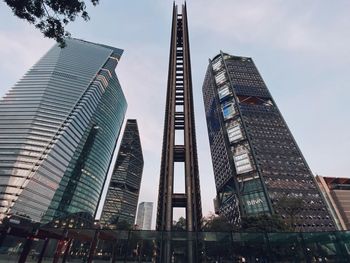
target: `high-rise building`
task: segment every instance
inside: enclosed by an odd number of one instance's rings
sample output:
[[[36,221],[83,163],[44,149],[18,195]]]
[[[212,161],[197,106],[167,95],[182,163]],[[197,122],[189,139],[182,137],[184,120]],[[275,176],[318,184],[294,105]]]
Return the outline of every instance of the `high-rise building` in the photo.
[[[156,229],[162,231],[171,231],[173,223],[173,212],[174,208],[181,208],[185,211],[186,227],[186,231],[199,231],[201,227],[202,214],[201,205],[198,162],[196,139],[192,84],[189,39],[187,14],[186,5],[182,5],[180,11],[174,2],[173,10],[170,49],[168,77],[163,140],[160,174]],[[160,262],[170,262],[178,259],[172,257],[175,248],[170,241],[166,242],[160,244]],[[182,252],[187,256],[186,262],[198,262],[199,258],[199,250],[191,243],[188,247],[187,251]],[[180,181],[184,182],[182,189],[173,187]]]
[[[251,58],[235,56],[222,53],[210,60],[203,86],[203,93],[211,152],[219,207],[219,214],[223,215],[233,223],[239,226],[242,216],[252,216],[260,214],[277,214],[287,222],[291,222],[291,217],[285,205],[288,199],[293,200],[302,199],[302,204],[294,220],[296,229],[303,231],[322,231],[335,229],[334,222],[321,195],[314,178],[304,158],[264,82]]]
[[[138,229],[143,230],[151,230],[152,219],[153,209],[153,202],[141,202],[138,207],[137,217],[136,222]]]
[[[162,153],[158,199],[157,218],[157,230],[167,231],[171,231],[173,222],[173,208],[185,208],[186,216],[186,227],[188,231],[200,230],[202,216],[200,194],[198,163],[196,143],[194,113],[191,72],[189,42],[186,5],[182,5],[181,14],[178,9],[178,6],[174,4],[173,11],[172,28],[168,80],[165,115]],[[185,177],[185,186],[183,192],[175,193],[174,186],[174,180],[183,180],[180,176]],[[183,164],[175,172],[175,164]]]
[[[94,217],[123,120],[127,105],[125,98],[114,70],[122,54],[122,50],[112,47],[74,39],[66,39],[67,45],[63,50],[56,45],[45,54],[4,97],[0,102],[0,217],[11,216],[25,217],[43,223],[66,217],[70,214],[87,213]]]
[[[101,216],[100,223],[104,225],[117,224],[118,222],[125,221],[131,225],[134,224],[137,206],[144,163],[137,121],[134,119],[128,119],[125,128],[120,147],[110,182]]]
[[[328,205],[337,224],[338,230],[350,230],[350,178],[328,177],[321,176],[317,175],[316,179]]]

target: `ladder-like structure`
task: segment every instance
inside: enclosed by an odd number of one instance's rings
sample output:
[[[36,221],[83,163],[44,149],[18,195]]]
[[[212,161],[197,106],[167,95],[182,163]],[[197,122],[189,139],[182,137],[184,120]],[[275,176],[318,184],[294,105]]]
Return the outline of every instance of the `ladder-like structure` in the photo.
[[[185,208],[186,214],[186,229],[188,232],[199,231],[201,227],[202,212],[201,205],[197,151],[195,129],[193,98],[191,72],[189,42],[186,5],[182,5],[182,11],[180,15],[178,12],[178,6],[174,4],[173,11],[172,29],[170,51],[166,107],[164,128],[163,143],[157,213],[157,230],[162,231],[171,231],[173,222],[173,209],[178,207]],[[185,186],[185,191],[181,193],[174,193],[174,178],[180,175],[174,174],[174,166],[175,162],[181,162],[184,164]],[[181,144],[175,144],[176,140],[176,136],[180,136]],[[166,262],[164,257],[162,262]]]

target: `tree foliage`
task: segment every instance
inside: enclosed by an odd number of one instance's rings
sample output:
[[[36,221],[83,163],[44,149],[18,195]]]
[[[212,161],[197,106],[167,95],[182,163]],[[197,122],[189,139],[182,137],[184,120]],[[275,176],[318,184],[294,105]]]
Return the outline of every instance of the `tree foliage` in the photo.
[[[235,229],[234,225],[229,222],[224,216],[216,216],[213,214],[212,214],[207,217],[204,217],[203,220],[203,225],[202,229],[203,231],[212,232],[229,232],[235,230]]]
[[[86,22],[90,19],[86,9],[86,5],[84,1],[78,0],[4,0],[6,3],[12,10],[15,16],[28,21],[41,31],[45,37],[52,38],[56,40],[60,45],[60,47],[64,47],[65,43],[64,38],[70,36],[69,32],[65,30],[65,26],[76,19],[79,16],[83,18]],[[98,4],[99,0],[90,0],[94,6]]]
[[[126,221],[124,220],[118,220],[120,219],[119,216],[113,216],[109,221],[107,225],[104,227],[119,230],[130,230],[132,229],[132,225]]]
[[[246,232],[286,232],[291,230],[289,226],[281,219],[276,215],[271,215],[262,215],[246,217],[243,217],[241,223],[241,230],[239,231]]]
[[[178,220],[178,221],[173,220],[173,225],[172,230],[175,231],[186,231],[186,219],[184,217],[180,217]]]
[[[132,225],[126,221],[124,220],[122,220],[118,222],[115,225],[117,230],[130,230],[132,229]]]

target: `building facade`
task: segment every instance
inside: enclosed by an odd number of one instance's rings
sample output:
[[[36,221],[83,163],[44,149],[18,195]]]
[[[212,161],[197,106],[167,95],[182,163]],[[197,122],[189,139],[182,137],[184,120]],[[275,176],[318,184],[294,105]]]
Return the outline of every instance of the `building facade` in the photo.
[[[292,226],[299,231],[322,231],[335,229],[334,221],[329,212],[312,174],[305,160],[263,80],[251,58],[234,56],[222,53],[209,62],[203,86],[203,93],[211,152],[217,193],[217,200],[219,207],[219,214],[223,215],[238,226],[242,217],[263,214],[277,214],[287,222],[294,222]],[[290,212],[291,208],[284,206],[291,200],[301,200],[302,204],[295,218],[291,218]]]
[[[333,219],[334,217],[339,230],[350,230],[350,178],[328,177],[321,176],[317,175],[316,178],[318,184],[333,215]]]
[[[143,230],[151,230],[152,221],[153,209],[153,202],[141,202],[138,207],[137,217],[136,222],[138,229]]]
[[[56,45],[45,54],[4,97],[0,102],[0,212],[1,218],[8,216],[24,217],[37,222],[47,223],[60,218],[65,218],[70,214],[87,213],[94,217],[122,123],[124,118],[127,105],[125,98],[114,70],[118,63],[123,51],[112,47],[74,39],[66,39],[67,45],[63,50]]]
[[[131,225],[134,225],[142,175],[144,163],[141,144],[137,122],[135,119],[128,119],[125,128],[117,158],[112,175],[102,212],[100,222],[103,225],[114,225],[121,221],[125,221]]]

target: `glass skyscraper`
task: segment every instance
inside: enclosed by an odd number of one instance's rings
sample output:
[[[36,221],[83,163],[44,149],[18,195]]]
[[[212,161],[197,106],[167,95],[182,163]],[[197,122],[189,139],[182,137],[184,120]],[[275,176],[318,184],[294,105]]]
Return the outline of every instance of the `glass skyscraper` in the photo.
[[[312,174],[306,162],[278,108],[251,58],[235,56],[222,53],[211,60],[209,64],[203,86],[203,93],[217,194],[218,212],[237,225],[243,216],[255,216],[261,214],[277,214],[282,220],[293,224],[294,229],[301,231],[322,231],[335,229],[334,222]],[[301,202],[299,207],[293,208],[292,203]],[[297,209],[293,213],[291,209]]]
[[[120,222],[124,221],[131,225],[134,225],[136,211],[138,200],[141,181],[144,163],[141,144],[137,122],[135,119],[128,119],[125,128],[114,168],[105,201],[101,216],[100,223],[104,225],[115,225]]]
[[[62,49],[56,45],[45,54],[4,97],[0,102],[0,218],[13,215],[44,223],[76,213],[86,213],[94,216],[125,114],[127,103],[114,70],[123,52],[121,49],[74,39],[67,39],[67,46]]]

